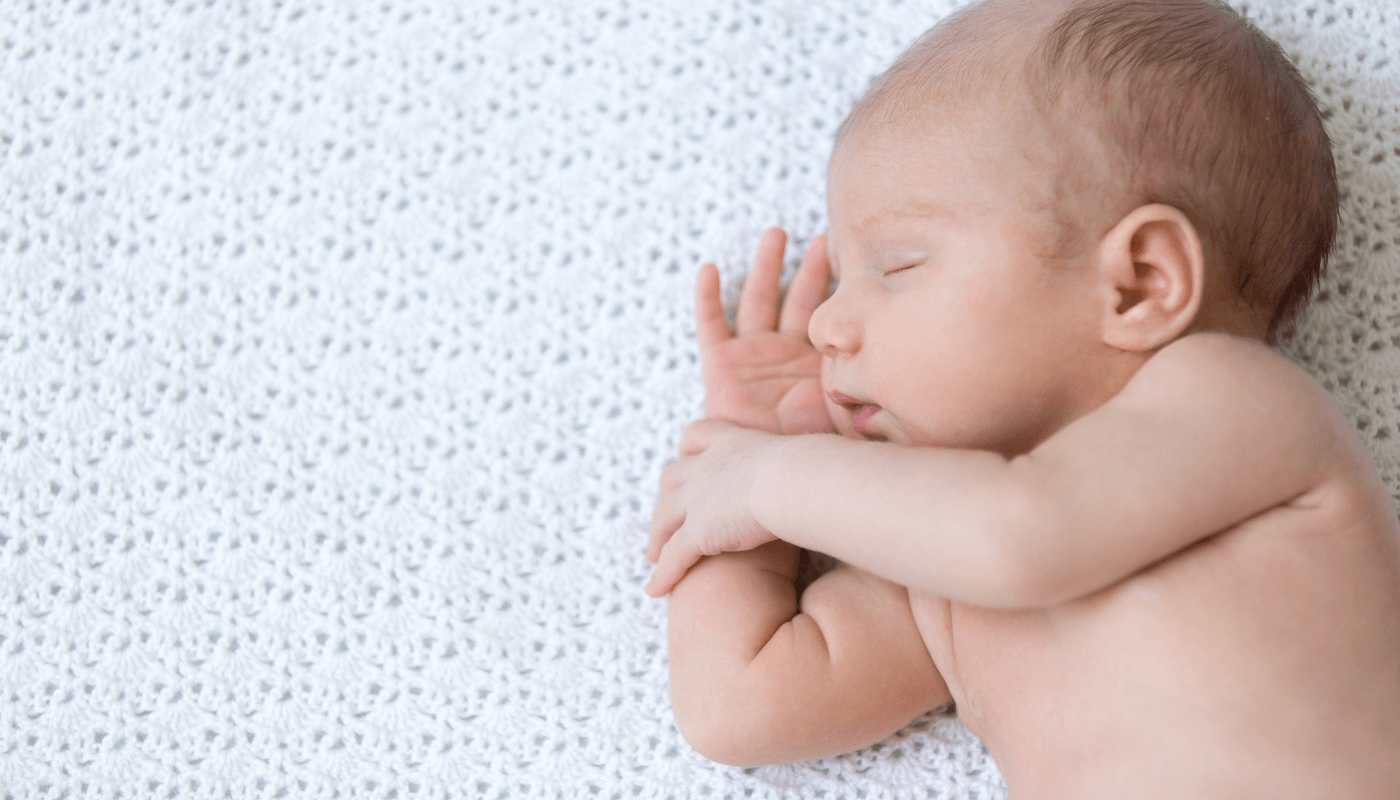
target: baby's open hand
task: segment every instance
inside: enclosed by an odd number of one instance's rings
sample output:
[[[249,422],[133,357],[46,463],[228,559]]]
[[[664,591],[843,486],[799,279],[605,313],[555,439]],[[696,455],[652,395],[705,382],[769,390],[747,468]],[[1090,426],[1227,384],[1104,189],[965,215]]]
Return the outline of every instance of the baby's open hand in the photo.
[[[706,396],[705,417],[728,420],[755,429],[784,434],[830,432],[835,430],[827,411],[820,384],[820,354],[811,344],[806,331],[813,311],[825,299],[830,272],[824,236],[817,236],[812,242],[788,290],[779,316],[778,299],[786,235],[781,228],[772,228],[764,233],[754,265],[746,280],[737,312],[733,336],[724,315],[718,269],[712,264],[702,265],[697,282],[696,303],[697,337],[702,360],[702,374]]]
[[[748,550],[776,539],[758,524],[751,511],[750,495],[760,457],[771,447],[782,441],[782,437],[738,426],[721,420],[704,419],[691,423],[684,432],[680,446],[681,458],[664,467],[660,482],[660,495],[651,521],[646,559],[658,565],[645,589],[653,598],[665,595],[702,556]]]

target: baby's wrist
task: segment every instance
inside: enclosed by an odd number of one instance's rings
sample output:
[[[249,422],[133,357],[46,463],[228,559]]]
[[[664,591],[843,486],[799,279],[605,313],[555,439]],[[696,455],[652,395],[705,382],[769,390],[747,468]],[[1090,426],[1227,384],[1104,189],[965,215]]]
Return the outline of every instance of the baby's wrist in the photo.
[[[780,502],[783,492],[782,482],[791,462],[790,449],[805,435],[772,435],[756,455],[748,501],[751,515],[758,524],[777,538],[781,538]]]

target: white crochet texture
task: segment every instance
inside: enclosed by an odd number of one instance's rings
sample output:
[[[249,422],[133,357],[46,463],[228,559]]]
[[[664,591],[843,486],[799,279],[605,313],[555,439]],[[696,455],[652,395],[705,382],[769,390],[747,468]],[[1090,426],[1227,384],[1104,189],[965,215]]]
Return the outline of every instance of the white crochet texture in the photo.
[[[697,265],[717,258],[732,301],[764,227],[780,223],[797,239],[788,268],[825,222],[825,166],[836,125],[873,76],[956,3],[951,0],[508,0],[343,2],[339,0],[38,0],[0,4],[0,798],[999,798],[1005,790],[982,746],[955,720],[927,717],[883,743],[847,756],[753,770],[717,766],[692,751],[676,731],[668,700],[664,603],[644,597],[643,543],[660,472],[703,403],[691,305]],[[1328,109],[1345,196],[1343,228],[1328,278],[1286,352],[1330,388],[1369,446],[1393,495],[1400,487],[1400,17],[1387,0],[1276,0],[1247,8],[1295,57]]]

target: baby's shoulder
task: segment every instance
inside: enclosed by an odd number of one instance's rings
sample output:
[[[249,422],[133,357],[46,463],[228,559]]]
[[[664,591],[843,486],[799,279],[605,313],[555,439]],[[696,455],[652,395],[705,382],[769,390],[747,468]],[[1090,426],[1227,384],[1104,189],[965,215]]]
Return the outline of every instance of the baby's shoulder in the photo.
[[[1363,484],[1371,490],[1380,488],[1380,480],[1369,454],[1333,397],[1303,369],[1259,340],[1212,332],[1192,334],[1176,340],[1155,354],[1133,379],[1134,391],[1163,403],[1173,404],[1173,395],[1191,395],[1194,402],[1184,403],[1197,409],[1200,414],[1226,418],[1248,416],[1252,424],[1239,428],[1250,436],[1266,435],[1294,440],[1297,450],[1316,466],[1316,485]]]
[[[1211,332],[1193,334],[1179,338],[1161,349],[1140,370],[1123,390],[1149,403],[1224,413],[1245,411],[1253,415],[1260,415],[1272,425],[1299,425],[1349,428],[1332,397],[1304,370],[1260,341],[1228,334]]]
[[[1172,379],[1194,383],[1209,382],[1226,388],[1241,382],[1261,382],[1272,392],[1299,393],[1312,396],[1323,390],[1306,372],[1259,340],[1214,332],[1202,332],[1181,337],[1163,347],[1148,361],[1139,374],[1155,382]]]

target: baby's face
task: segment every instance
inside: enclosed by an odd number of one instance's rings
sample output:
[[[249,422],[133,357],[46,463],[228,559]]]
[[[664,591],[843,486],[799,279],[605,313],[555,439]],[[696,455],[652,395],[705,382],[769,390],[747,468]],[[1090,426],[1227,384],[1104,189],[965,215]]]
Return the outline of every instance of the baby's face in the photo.
[[[1047,264],[1043,257],[1048,231],[1046,177],[1032,165],[1014,131],[982,115],[973,114],[917,134],[882,133],[848,139],[834,157],[830,168],[828,250],[838,287],[812,316],[808,335],[823,356],[822,381],[829,412],[843,435],[905,443],[992,450],[1010,455],[1027,451],[1055,430],[1106,399],[1093,373],[1106,351],[1096,335],[1103,298],[1092,279],[1092,263]]]

